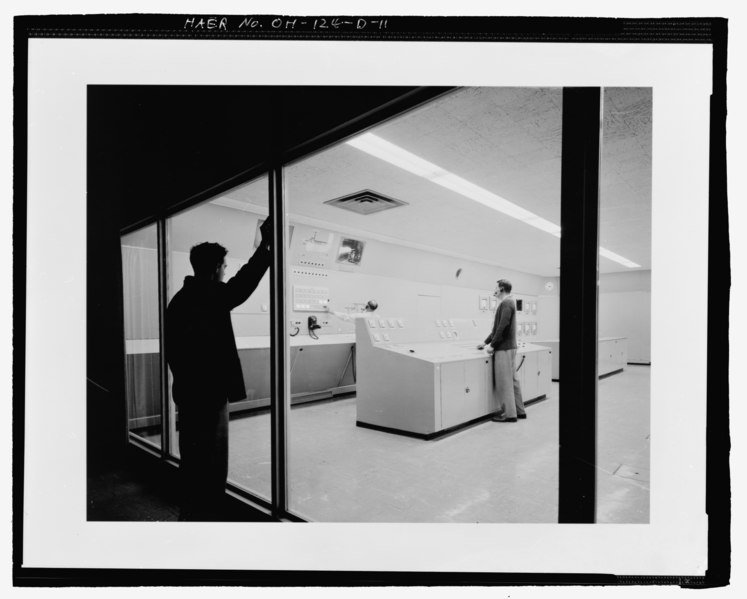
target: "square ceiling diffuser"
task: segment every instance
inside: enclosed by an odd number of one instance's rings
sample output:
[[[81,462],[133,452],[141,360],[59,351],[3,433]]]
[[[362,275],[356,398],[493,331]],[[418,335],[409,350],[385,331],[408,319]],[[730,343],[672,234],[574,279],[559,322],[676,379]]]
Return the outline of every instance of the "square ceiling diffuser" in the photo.
[[[367,189],[361,191],[324,202],[326,204],[348,210],[359,214],[366,215],[401,206],[407,205],[407,202],[388,197]]]

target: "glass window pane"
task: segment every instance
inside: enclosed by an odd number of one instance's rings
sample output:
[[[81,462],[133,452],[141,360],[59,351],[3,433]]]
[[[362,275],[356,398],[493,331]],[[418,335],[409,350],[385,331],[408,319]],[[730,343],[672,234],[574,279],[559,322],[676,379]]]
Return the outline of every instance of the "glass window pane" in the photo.
[[[652,88],[605,88],[603,96],[603,123],[600,180],[600,211],[599,304],[597,468],[597,523],[649,523],[650,461],[649,453],[650,425],[651,250]]]
[[[289,506],[291,511],[313,521],[386,522],[557,522],[558,383],[552,381],[552,350],[540,341],[558,344],[558,321],[561,125],[561,89],[464,87],[286,168],[287,221],[294,227],[288,265],[292,405],[289,422]],[[517,347],[492,334],[496,311],[506,300],[515,325]],[[507,279],[513,284],[510,294],[497,296],[496,280]],[[483,345],[488,337],[496,342],[498,369]],[[515,422],[493,422],[506,400],[505,418],[527,415]],[[527,411],[515,404],[514,371]]]
[[[153,225],[121,237],[123,280],[123,296],[126,361],[125,365],[129,431],[144,440],[160,448],[161,444],[161,393],[158,282],[157,228]]]
[[[263,274],[249,297],[231,310],[231,325],[240,361],[241,379],[237,384],[239,397],[230,396],[229,411],[228,481],[260,497],[269,499],[271,494],[270,441],[270,352],[269,271],[262,270]],[[261,178],[237,187],[205,203],[175,215],[167,221],[168,251],[168,301],[172,300],[177,292],[194,280],[194,272],[190,260],[190,248],[204,242],[218,243],[227,250],[223,282],[227,284],[252,257],[260,244],[261,235],[259,227],[268,215],[268,177]],[[179,438],[180,432],[178,409],[173,400],[173,374],[170,369],[171,444],[169,450],[173,455],[180,456]],[[218,368],[223,373],[225,363],[233,359],[229,354],[220,358],[224,365]],[[224,382],[216,377],[214,388]],[[193,340],[188,335],[184,342],[188,344]],[[205,360],[213,360],[212,356],[205,354]],[[196,354],[204,350],[197,347]]]

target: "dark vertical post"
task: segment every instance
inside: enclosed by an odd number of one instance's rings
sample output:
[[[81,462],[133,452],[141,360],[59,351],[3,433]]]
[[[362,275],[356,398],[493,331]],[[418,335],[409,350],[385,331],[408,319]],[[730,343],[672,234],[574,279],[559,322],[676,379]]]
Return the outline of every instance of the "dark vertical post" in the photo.
[[[596,495],[597,349],[598,247],[600,138],[601,132],[601,88],[564,88],[563,93],[561,192],[561,230],[560,340],[562,347],[559,357],[560,382],[559,415],[559,523],[591,523],[595,521]]]
[[[277,517],[283,517],[287,512],[288,503],[287,490],[287,422],[290,404],[290,390],[288,365],[288,338],[286,334],[285,277],[285,218],[283,194],[282,168],[278,166],[271,169],[269,173],[269,213],[273,221],[272,254],[270,276],[271,360],[271,457],[272,479],[272,500],[273,514]]]
[[[729,376],[729,315],[731,282],[729,224],[729,216],[727,196],[726,129],[727,105],[726,87],[728,32],[726,19],[715,19],[712,23],[714,41],[713,48],[713,81],[710,110],[709,211],[708,254],[708,297],[719,299],[707,302],[708,342],[707,353],[706,452],[706,492],[705,503],[708,516],[708,566],[705,578],[720,586],[729,584],[731,572],[731,509],[730,492],[731,486],[730,463],[730,413],[723,400],[730,397]]]
[[[156,224],[157,228],[158,289],[160,354],[159,361],[161,412],[161,454],[164,458],[168,458],[170,450],[169,402],[168,377],[168,369],[165,350],[165,322],[167,303],[167,254],[166,231],[166,222],[164,218],[159,218]]]
[[[24,533],[24,485],[26,433],[26,332],[27,246],[27,211],[28,87],[28,43],[26,24],[21,20],[25,17],[16,16],[14,20],[13,123],[14,156],[13,161],[13,308],[12,341],[13,348],[12,363],[12,464],[13,474],[12,481],[13,573],[14,583],[20,574],[23,561]],[[92,402],[90,381],[87,385],[87,475],[91,473],[91,453],[97,427],[92,422]],[[87,375],[91,376],[91,352],[89,348],[86,358]],[[87,347],[91,348],[91,337],[87,335]],[[89,232],[88,249],[91,242]],[[90,203],[90,194],[87,199]]]

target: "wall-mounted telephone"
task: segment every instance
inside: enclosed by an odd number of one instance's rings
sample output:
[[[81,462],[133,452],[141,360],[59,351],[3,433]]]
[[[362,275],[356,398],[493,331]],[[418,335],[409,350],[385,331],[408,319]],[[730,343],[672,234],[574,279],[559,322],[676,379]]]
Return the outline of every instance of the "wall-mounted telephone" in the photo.
[[[317,318],[314,314],[308,317],[308,328],[309,336],[314,339],[319,339],[315,332],[317,330],[321,328],[321,326],[318,322]]]

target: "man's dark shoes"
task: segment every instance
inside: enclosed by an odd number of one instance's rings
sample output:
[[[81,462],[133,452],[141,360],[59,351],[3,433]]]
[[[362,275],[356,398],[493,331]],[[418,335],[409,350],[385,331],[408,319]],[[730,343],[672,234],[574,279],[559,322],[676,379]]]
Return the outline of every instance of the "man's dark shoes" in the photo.
[[[497,416],[492,418],[492,421],[497,422],[517,422],[517,418],[516,417],[512,418],[507,417],[500,415],[502,416]]]
[[[527,415],[525,414],[517,414],[517,418],[520,419],[526,419],[527,417]]]

